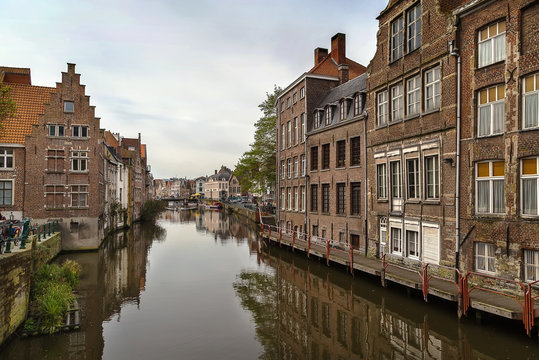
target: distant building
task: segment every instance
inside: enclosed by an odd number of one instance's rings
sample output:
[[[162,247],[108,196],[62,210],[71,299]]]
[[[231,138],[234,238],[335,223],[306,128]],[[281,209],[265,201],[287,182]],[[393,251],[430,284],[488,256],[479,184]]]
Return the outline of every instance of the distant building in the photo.
[[[238,179],[235,175],[231,175],[228,188],[229,190],[228,197],[236,197],[241,196],[241,191],[240,184]]]
[[[208,199],[218,200],[227,199],[229,192],[229,182],[232,172],[231,170],[224,166],[221,166],[221,168],[218,172],[216,169],[214,175],[210,176],[205,184],[205,198]]]

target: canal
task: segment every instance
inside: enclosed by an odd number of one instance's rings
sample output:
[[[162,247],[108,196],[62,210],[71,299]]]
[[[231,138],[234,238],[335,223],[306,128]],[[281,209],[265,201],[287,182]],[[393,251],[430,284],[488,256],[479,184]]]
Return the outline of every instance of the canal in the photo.
[[[269,248],[258,241],[255,228],[247,225],[243,219],[217,212],[167,212],[156,226],[138,225],[107,240],[99,251],[61,255],[57,260],[73,259],[83,266],[79,295],[83,311],[80,330],[47,337],[14,338],[0,349],[0,359],[327,359],[539,359],[538,338],[527,339],[521,324],[483,315],[457,321],[455,304],[440,302],[423,303],[422,296],[400,287],[380,288],[378,279],[358,275],[354,279],[343,271],[273,246]]]

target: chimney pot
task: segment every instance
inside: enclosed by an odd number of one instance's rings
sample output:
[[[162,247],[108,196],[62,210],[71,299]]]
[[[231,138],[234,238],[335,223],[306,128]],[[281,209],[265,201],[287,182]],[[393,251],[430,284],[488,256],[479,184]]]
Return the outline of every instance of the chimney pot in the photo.
[[[328,54],[328,49],[322,48],[319,47],[314,50],[314,62],[315,66],[319,64]]]

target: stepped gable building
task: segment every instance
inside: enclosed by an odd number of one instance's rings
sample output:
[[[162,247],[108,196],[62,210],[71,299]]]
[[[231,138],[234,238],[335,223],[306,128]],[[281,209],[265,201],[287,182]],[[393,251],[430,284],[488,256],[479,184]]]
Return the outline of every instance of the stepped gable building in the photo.
[[[68,64],[67,72],[62,72],[62,79],[52,91],[36,121],[32,120],[31,131],[25,135],[26,161],[26,171],[24,193],[24,215],[32,218],[35,223],[44,222],[50,219],[59,219],[63,236],[63,247],[68,250],[72,248],[97,248],[103,238],[104,187],[103,178],[103,157],[102,134],[100,130],[100,119],[95,116],[95,107],[90,104],[90,98],[85,93],[85,86],[80,84],[80,74],[75,73],[75,64]],[[18,113],[23,119],[26,114]],[[34,106],[42,106],[35,101]]]
[[[457,59],[451,55],[450,42],[455,40],[455,30],[451,10],[462,2],[456,1],[428,0],[419,1],[413,0],[398,1],[392,0],[378,17],[377,50],[367,69],[367,112],[369,116],[367,120],[368,206],[368,247],[370,256],[380,256],[385,253],[388,261],[403,263],[415,267],[421,261],[432,264],[455,266],[456,258],[456,171],[457,115],[456,100],[457,78]]]
[[[461,268],[522,281],[534,281],[539,279],[539,47],[537,26],[539,17],[539,2],[530,0],[498,1],[470,1],[452,12],[459,26],[456,47],[462,63],[461,119],[462,123],[460,168],[461,220]]]
[[[26,176],[25,170],[26,166],[26,136],[31,134],[33,124],[37,124],[40,116],[45,110],[45,104],[50,102],[51,96],[56,88],[36,86],[31,84],[31,72],[29,68],[0,67],[0,83],[10,88],[10,93],[17,106],[17,111],[15,115],[2,120],[2,126],[0,130],[0,212],[8,219],[22,219],[25,212],[24,200]]]
[[[361,149],[365,144],[365,122],[366,74],[363,74],[328,91],[322,100],[308,116],[307,146],[308,150],[307,171],[309,176],[306,183],[308,188],[307,227],[313,235],[336,240],[340,242],[350,244],[356,249],[365,248],[365,180],[365,151]],[[297,187],[293,187],[293,200],[298,198]],[[298,196],[302,199],[306,196],[302,193]]]
[[[289,230],[296,230],[302,233],[308,232],[306,212],[307,186],[306,178],[307,174],[306,160],[307,148],[307,116],[312,113],[329,90],[356,77],[365,72],[365,67],[351,60],[346,57],[346,43],[345,34],[339,33],[331,38],[331,52],[323,48],[317,48],[314,52],[314,67],[299,77],[286,88],[276,100],[277,122],[277,178],[276,185],[278,217],[278,224]]]

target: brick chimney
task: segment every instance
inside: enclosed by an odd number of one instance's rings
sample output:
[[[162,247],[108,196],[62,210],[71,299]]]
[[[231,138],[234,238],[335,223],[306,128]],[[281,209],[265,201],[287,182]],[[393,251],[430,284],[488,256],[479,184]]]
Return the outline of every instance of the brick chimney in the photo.
[[[347,64],[341,64],[339,65],[338,66],[338,70],[339,84],[342,84],[348,81],[349,79],[349,65]]]
[[[328,54],[328,49],[322,48],[319,47],[314,50],[314,65],[317,66]]]
[[[345,61],[346,48],[345,50],[346,43],[345,34],[341,33],[336,33],[331,39],[331,54],[332,58],[336,61],[338,65],[343,64],[344,64],[346,60]]]

